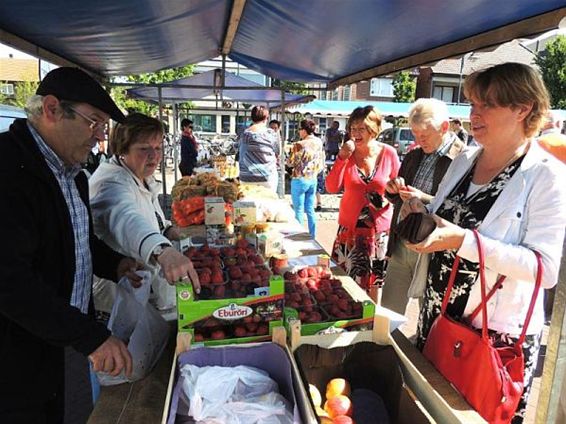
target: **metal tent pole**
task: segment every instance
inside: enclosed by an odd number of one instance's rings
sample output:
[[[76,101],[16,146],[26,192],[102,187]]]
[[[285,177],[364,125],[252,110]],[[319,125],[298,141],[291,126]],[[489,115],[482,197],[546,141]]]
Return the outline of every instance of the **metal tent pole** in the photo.
[[[173,103],[173,118],[174,126],[172,138],[173,146],[173,151],[174,173],[174,178],[175,184],[178,180],[178,151],[177,147],[178,131],[179,121],[178,116],[178,112],[177,103]]]
[[[165,155],[162,155],[161,163],[162,183],[163,192],[162,205],[163,210],[166,210],[166,197],[167,193],[166,174],[166,166]],[[163,123],[163,113],[162,92],[162,88],[158,87],[159,111],[159,121]],[[162,144],[162,151],[165,151],[164,145],[165,139],[163,137]]]
[[[279,163],[280,166],[279,177],[278,194],[280,198],[284,198],[285,194],[285,153],[286,139],[287,131],[285,131],[285,114],[283,113],[285,106],[285,91],[281,88],[281,109],[282,113],[281,118],[281,137]]]

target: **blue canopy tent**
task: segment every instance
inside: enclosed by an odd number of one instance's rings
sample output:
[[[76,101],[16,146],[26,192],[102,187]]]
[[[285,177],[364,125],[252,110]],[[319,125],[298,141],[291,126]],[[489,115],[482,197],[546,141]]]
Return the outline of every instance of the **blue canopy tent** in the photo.
[[[165,103],[177,103],[208,98],[266,105],[269,107],[281,104],[282,96],[280,89],[266,87],[229,72],[224,72],[223,85],[218,76],[220,70],[213,70],[163,84],[157,84],[150,87],[140,87],[127,90],[128,95],[138,99],[157,102],[161,101]],[[315,98],[310,95],[296,95],[285,92],[284,97],[286,105],[308,102]]]
[[[316,81],[344,84],[404,69],[556,28],[566,13],[565,0],[519,0],[499,2],[495,5],[492,0],[470,0],[459,2],[451,0],[423,1],[399,0],[394,2],[387,0],[306,0],[299,3],[292,0],[201,0],[179,1],[145,0],[98,0],[96,4],[61,0],[1,0],[0,5],[0,41],[58,64],[74,64],[103,77],[148,72],[198,62],[223,54],[244,65],[277,79],[297,81]]]
[[[269,88],[253,82],[229,72],[221,74],[221,70],[217,69],[177,80],[151,86],[134,88],[127,90],[128,96],[143,100],[176,105],[191,100],[210,100],[248,102],[257,105],[265,105],[269,108],[273,106],[290,105],[311,101],[314,97],[310,95],[296,95],[284,92],[276,88]],[[174,159],[175,177],[177,181],[177,159],[176,154]],[[284,189],[284,173],[282,169],[281,178],[283,182],[280,186]],[[177,127],[175,124],[175,132]]]

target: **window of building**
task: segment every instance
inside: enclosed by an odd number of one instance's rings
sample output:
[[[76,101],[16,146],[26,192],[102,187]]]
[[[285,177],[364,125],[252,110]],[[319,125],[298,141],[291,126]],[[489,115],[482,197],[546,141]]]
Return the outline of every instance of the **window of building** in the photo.
[[[333,90],[332,95],[332,99],[330,100],[338,100],[338,89],[334,89],[336,90]]]
[[[189,119],[193,121],[195,131],[209,132],[216,133],[216,115],[189,115]]]
[[[443,101],[447,103],[452,103],[454,100],[454,87],[446,86],[435,86],[433,92],[433,98],[435,98]]]
[[[327,119],[325,118],[319,118],[318,121],[318,127],[319,125],[318,131],[320,134],[324,134],[326,130],[327,126]]]
[[[224,133],[229,133],[230,131],[230,115],[222,115],[221,118],[221,122],[222,128],[221,132]]]
[[[351,86],[349,85],[343,87],[343,100],[346,101],[350,101],[351,91]]]
[[[327,98],[327,92],[325,91],[320,91],[318,95],[320,100],[326,100]]]
[[[11,96],[14,95],[14,85],[12,84],[0,84],[0,93],[2,94]]]
[[[377,97],[394,97],[393,90],[393,79],[389,78],[372,78],[370,85],[370,96]]]

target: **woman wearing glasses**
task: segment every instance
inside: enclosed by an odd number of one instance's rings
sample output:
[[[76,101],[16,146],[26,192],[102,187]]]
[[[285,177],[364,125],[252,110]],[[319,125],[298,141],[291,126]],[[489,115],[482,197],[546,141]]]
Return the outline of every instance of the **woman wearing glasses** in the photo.
[[[153,175],[161,160],[162,150],[163,129],[159,120],[137,113],[128,115],[122,124],[117,125],[112,133],[110,141],[114,156],[106,163],[101,164],[89,180],[91,207],[96,235],[117,251],[137,259],[145,264],[146,268],[153,272],[152,289],[157,295],[157,308],[165,309],[175,305],[175,288],[170,285],[181,279],[190,278],[198,291],[198,279],[190,260],[173,248],[170,241],[179,238],[178,232],[165,217],[158,201],[158,195],[160,188]],[[112,307],[114,286],[97,282],[94,291],[95,305],[98,310],[107,312]],[[159,276],[160,268],[167,281]]]
[[[344,143],[339,152],[334,165],[326,179],[326,190],[331,193],[344,192],[340,205],[338,222],[339,226],[331,257],[363,288],[369,290],[371,286],[382,283],[386,264],[385,257],[387,238],[393,209],[384,197],[385,187],[389,180],[396,177],[400,166],[396,151],[391,147],[376,140],[377,135],[381,132],[381,115],[371,106],[356,108],[351,114],[347,125],[347,129],[351,139]]]

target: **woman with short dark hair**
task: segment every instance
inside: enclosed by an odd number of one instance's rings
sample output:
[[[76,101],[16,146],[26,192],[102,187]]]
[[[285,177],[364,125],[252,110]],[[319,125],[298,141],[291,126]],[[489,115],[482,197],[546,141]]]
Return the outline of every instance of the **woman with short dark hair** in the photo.
[[[297,221],[302,224],[304,220],[304,214],[306,211],[308,224],[309,232],[314,240],[316,233],[315,198],[317,187],[317,176],[324,166],[324,154],[322,142],[315,134],[316,124],[311,120],[301,120],[299,126],[299,136],[302,139],[294,143],[291,155],[288,161],[288,166],[292,168],[291,192],[293,207]]]
[[[108,162],[101,164],[89,180],[90,198],[95,234],[116,251],[137,259],[145,265],[146,269],[152,272],[152,287],[156,297],[157,306],[163,308],[175,306],[175,284],[179,278],[190,275],[196,289],[199,289],[197,276],[190,260],[173,248],[170,240],[179,239],[180,235],[176,228],[166,218],[158,200],[161,186],[153,176],[161,160],[163,136],[163,128],[159,120],[137,113],[127,115],[125,120],[113,129],[110,140],[114,155]],[[96,306],[107,313],[113,304],[115,284],[102,280],[97,280],[93,291]],[[160,277],[160,269],[165,278]]]
[[[198,149],[198,144],[193,132],[193,122],[187,118],[181,119],[181,125],[182,133],[180,142],[181,150],[181,158],[179,168],[182,176],[191,176],[197,163]]]
[[[252,125],[245,130],[240,137],[239,146],[240,181],[247,184],[255,184],[265,186],[276,192],[279,180],[277,165],[277,159],[280,153],[279,137],[276,132],[267,126],[267,121],[269,114],[267,109],[262,106],[256,106],[251,110]]]

